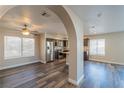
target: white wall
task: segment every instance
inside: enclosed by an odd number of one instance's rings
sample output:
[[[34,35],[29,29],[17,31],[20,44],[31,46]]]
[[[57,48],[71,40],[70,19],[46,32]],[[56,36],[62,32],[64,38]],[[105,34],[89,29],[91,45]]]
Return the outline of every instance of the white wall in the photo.
[[[83,24],[79,17],[74,13],[71,10],[68,6],[49,6],[49,10],[50,9],[57,14],[62,21],[65,26],[65,27],[67,31],[69,43],[69,51],[70,49],[69,53],[70,51],[69,56],[69,82],[74,83],[72,84],[78,85],[82,82],[80,81],[83,81],[84,74],[83,57],[83,36],[82,38],[83,32]]]
[[[90,39],[105,39],[105,56],[90,56],[90,59],[93,60],[104,62],[119,64],[123,64],[124,66],[124,32],[119,32],[117,33],[111,33],[99,35],[90,36]]]
[[[46,34],[44,33],[40,35],[40,53],[41,61],[42,63],[46,63]]]
[[[70,82],[76,85],[81,85],[79,84],[83,81],[84,77],[84,68],[83,53],[83,36],[82,38],[83,32],[83,23],[80,19],[71,9],[72,8],[70,8],[66,6],[63,7],[66,9],[66,10],[71,20],[70,22],[67,18],[66,20],[67,15],[62,14],[64,15],[63,17],[63,21],[67,30],[69,42],[70,43],[69,46],[70,51],[69,58],[69,82]]]
[[[14,36],[18,36],[22,37],[21,33],[10,31],[6,30],[1,28],[0,31],[0,70],[3,69],[14,67],[23,65],[32,63],[37,62],[40,60],[40,51],[39,53],[40,48],[39,45],[40,47],[39,42],[39,37],[34,37],[35,39],[35,56],[33,57],[26,57],[16,58],[12,59],[4,60],[4,37],[5,35]],[[30,36],[28,37],[32,37],[34,36]]]

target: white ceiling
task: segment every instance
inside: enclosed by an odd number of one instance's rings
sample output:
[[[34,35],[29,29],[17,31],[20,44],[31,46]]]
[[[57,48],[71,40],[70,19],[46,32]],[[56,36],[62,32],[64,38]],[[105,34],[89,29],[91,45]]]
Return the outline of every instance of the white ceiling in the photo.
[[[51,11],[44,6],[40,6],[18,6],[17,7],[10,10],[3,16],[0,22],[0,26],[3,27],[11,29],[14,31],[21,28],[25,23],[31,24],[32,26],[31,30],[36,30],[40,32],[44,32],[51,33],[61,34],[65,35],[66,34],[66,30],[63,24],[59,18]],[[124,31],[124,6],[113,6],[91,5],[70,5],[72,6],[67,6],[72,9],[72,11],[78,15],[80,17],[84,24],[84,34],[87,35],[100,34],[107,33]],[[44,10],[47,10],[50,15],[50,17],[44,17],[40,15],[40,12]],[[0,11],[1,13],[1,9]]]
[[[36,31],[49,33],[56,34],[66,35],[66,30],[62,22],[55,13],[54,13],[44,6],[39,5],[41,6],[36,5],[38,6],[16,6],[16,7],[11,9],[1,18],[0,22],[0,26],[6,28],[10,29],[12,31],[18,31],[22,29],[24,24],[28,24],[29,25],[29,29],[33,31],[35,31],[36,29]],[[42,16],[40,13],[44,11],[44,10],[47,11],[50,16],[46,17]]]
[[[87,5],[72,5],[74,6],[69,6],[82,20],[84,24],[84,31],[85,35],[89,35],[90,33],[90,35],[97,34],[109,33],[114,32],[124,31],[124,6],[116,6],[118,5],[114,6],[114,5],[112,6],[108,5],[110,6],[94,5],[89,6]]]

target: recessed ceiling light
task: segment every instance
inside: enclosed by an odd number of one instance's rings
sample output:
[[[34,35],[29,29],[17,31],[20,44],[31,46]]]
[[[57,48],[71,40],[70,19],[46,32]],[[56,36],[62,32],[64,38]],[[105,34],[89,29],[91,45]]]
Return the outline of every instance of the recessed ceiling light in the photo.
[[[95,28],[95,26],[90,27],[93,28]]]
[[[102,13],[98,13],[97,16],[99,19],[102,15]]]
[[[91,26],[90,31],[90,33],[95,34],[96,33],[96,29],[95,26]]]

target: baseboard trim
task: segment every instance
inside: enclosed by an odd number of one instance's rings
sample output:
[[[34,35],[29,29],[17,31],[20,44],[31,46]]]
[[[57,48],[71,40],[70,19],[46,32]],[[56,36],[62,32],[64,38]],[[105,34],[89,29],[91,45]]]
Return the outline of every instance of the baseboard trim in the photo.
[[[27,62],[26,62],[22,64],[17,64],[9,66],[3,67],[0,68],[0,70],[3,70],[12,68],[22,66],[34,63],[41,62],[41,60],[35,60],[37,61]]]
[[[65,62],[67,63],[65,64],[69,66],[69,63]]]
[[[79,86],[83,83],[84,77],[84,75],[82,75],[78,81],[74,80],[70,78],[68,80],[69,82],[77,86],[77,87],[81,87]]]
[[[82,84],[84,80],[84,74],[83,74],[78,81],[78,83],[77,81],[79,88],[81,84]]]
[[[74,80],[70,78],[68,80],[70,83],[75,85],[78,86],[77,82]]]
[[[92,59],[88,59],[91,61],[95,61],[103,63],[113,64],[120,65],[124,65],[124,63],[119,63],[111,61],[106,60],[102,60]]]
[[[40,61],[41,63],[46,64],[48,62],[41,60]]]

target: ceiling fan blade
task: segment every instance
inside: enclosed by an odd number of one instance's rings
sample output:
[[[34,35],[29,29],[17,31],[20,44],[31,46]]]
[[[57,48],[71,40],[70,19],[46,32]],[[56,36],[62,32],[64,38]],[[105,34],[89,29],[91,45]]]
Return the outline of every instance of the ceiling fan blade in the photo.
[[[37,31],[31,31],[30,33],[34,35],[38,35],[41,34]]]

